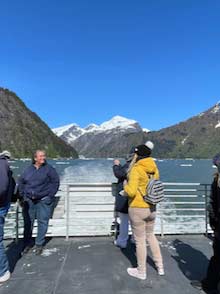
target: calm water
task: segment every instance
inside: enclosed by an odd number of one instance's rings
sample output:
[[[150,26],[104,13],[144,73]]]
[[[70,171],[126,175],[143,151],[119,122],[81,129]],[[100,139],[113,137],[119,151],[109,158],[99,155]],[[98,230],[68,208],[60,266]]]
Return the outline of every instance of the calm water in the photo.
[[[54,160],[49,162],[56,168],[63,182],[82,183],[89,182],[89,183],[108,182],[115,182],[116,180],[112,173],[112,169],[113,159],[92,159],[90,160],[70,160],[58,161]],[[168,159],[170,160],[157,161],[161,176],[161,179],[165,182],[185,182],[208,183],[212,182],[212,177],[216,170],[213,166],[211,160],[172,160]],[[31,163],[29,161],[17,160],[15,161],[11,161],[10,164],[16,178],[21,174],[25,167]]]

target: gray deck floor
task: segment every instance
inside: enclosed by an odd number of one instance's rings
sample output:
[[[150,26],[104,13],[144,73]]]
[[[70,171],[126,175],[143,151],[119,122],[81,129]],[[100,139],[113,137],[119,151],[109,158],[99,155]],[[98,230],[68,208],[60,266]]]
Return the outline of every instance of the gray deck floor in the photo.
[[[201,293],[190,285],[190,280],[200,279],[204,276],[210,256],[212,252],[211,241],[203,236],[173,236],[162,239],[161,243],[165,266],[166,273],[165,277],[159,277],[156,272],[150,257],[148,259],[148,279],[145,281],[140,281],[127,275],[126,268],[135,264],[135,253],[134,246],[130,244],[126,250],[121,250],[115,247],[112,242],[113,238],[80,238],[72,239],[67,242],[63,239],[52,239],[47,245],[43,256],[36,256],[31,253],[21,257],[18,252],[22,244],[17,245],[13,243],[7,242],[7,251],[10,261],[11,268],[13,272],[11,280],[5,284],[0,286],[0,294],[24,294],[28,293],[35,294],[45,294],[49,293],[60,294],[68,294],[72,293],[83,294],[111,294],[115,293],[122,294],[136,294],[156,293],[154,294],[167,293],[172,294]]]

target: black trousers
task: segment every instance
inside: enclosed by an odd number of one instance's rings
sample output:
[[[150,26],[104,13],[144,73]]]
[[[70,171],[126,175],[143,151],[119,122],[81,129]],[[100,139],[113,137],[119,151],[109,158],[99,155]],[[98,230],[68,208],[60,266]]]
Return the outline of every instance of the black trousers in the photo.
[[[214,253],[211,259],[210,260],[208,268],[206,277],[203,282],[204,289],[217,290],[220,285],[220,227],[215,233],[215,235],[213,245],[213,249]]]

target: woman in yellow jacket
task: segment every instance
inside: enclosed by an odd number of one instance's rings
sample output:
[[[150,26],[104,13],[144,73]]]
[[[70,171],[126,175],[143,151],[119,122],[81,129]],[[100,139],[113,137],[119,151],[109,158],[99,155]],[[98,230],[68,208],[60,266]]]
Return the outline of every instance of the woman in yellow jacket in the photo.
[[[129,216],[136,245],[137,262],[138,266],[137,268],[128,268],[127,270],[129,275],[143,280],[146,279],[146,268],[147,250],[146,241],[148,241],[159,276],[164,274],[163,262],[158,240],[154,234],[154,227],[156,215],[156,207],[149,204],[144,201],[143,197],[146,193],[146,188],[150,178],[152,175],[155,179],[159,179],[159,172],[156,164],[152,157],[149,157],[154,146],[152,142],[148,141],[145,145],[136,146],[134,158],[129,169],[128,182],[124,186],[124,190],[129,198]]]

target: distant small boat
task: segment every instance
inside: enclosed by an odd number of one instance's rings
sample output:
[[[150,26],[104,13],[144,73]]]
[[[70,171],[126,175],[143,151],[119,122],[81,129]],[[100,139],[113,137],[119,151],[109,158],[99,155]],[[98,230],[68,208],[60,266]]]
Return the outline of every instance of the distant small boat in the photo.
[[[66,165],[70,164],[70,162],[56,162],[57,165]]]
[[[179,166],[184,167],[192,167],[192,164],[182,164]]]
[[[194,160],[193,158],[185,158],[185,160],[191,161],[195,161]]]

